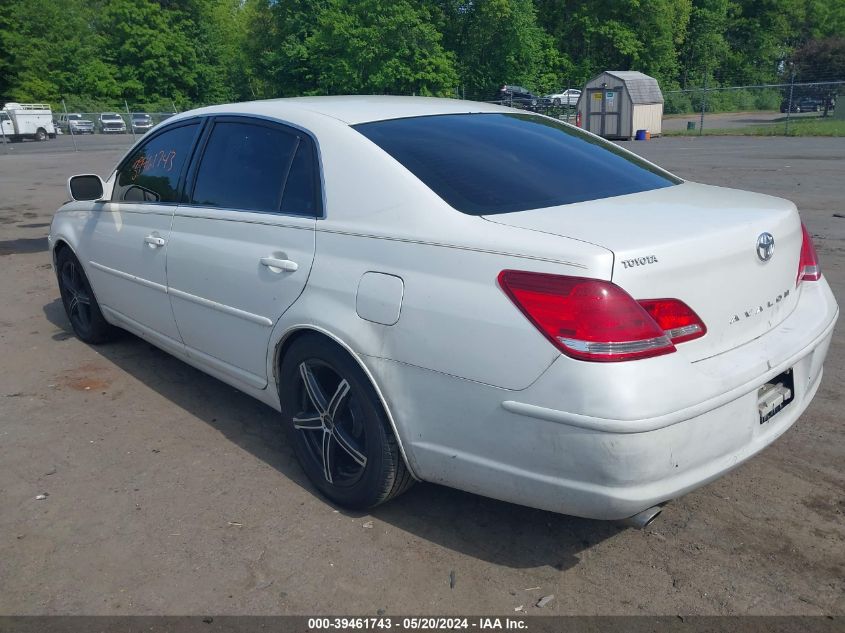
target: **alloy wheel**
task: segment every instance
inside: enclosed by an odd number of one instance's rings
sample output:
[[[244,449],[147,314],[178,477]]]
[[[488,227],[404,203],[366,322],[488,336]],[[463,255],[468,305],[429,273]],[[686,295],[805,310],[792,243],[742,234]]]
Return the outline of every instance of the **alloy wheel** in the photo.
[[[349,382],[327,363],[316,359],[310,359],[299,363],[298,411],[292,418],[293,428],[303,436],[309,457],[319,466],[327,483],[344,488],[353,485],[363,476],[367,463],[367,443],[363,412],[351,390]]]
[[[61,270],[62,287],[67,313],[74,326],[85,333],[90,330],[92,321],[91,306],[91,296],[77,263],[72,260],[67,260]]]

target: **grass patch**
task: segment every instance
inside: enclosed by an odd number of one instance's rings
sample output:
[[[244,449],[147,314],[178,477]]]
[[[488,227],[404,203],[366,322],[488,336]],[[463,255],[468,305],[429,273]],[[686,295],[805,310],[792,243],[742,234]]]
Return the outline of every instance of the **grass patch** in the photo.
[[[806,136],[827,137],[845,137],[845,120],[838,120],[830,118],[797,118],[789,120],[789,128],[787,134],[785,119],[770,123],[731,128],[717,129],[707,129],[706,124],[702,135],[713,136],[791,136],[802,137]],[[663,131],[664,136],[699,136],[699,130]]]

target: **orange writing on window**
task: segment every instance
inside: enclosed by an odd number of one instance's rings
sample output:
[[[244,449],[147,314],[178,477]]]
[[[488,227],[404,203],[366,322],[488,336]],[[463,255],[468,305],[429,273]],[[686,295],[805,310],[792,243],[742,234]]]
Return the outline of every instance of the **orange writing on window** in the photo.
[[[176,151],[172,149],[170,150],[161,150],[154,154],[148,157],[144,155],[139,156],[132,164],[131,169],[131,179],[133,182],[141,175],[145,173],[159,168],[166,172],[171,172],[174,166],[174,160],[176,156]]]

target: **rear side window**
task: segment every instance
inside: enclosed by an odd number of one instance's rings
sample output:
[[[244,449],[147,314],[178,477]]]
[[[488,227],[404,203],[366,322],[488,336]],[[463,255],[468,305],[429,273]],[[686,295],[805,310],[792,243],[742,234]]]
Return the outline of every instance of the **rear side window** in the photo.
[[[299,145],[287,179],[280,212],[287,213],[314,216],[319,215],[320,205],[318,194],[319,189],[317,181],[318,175],[315,168],[316,161],[311,144],[303,141]]]
[[[310,142],[303,136],[279,126],[241,121],[222,120],[215,123],[202,156],[191,201],[194,205],[261,212],[280,212],[312,216],[316,214],[315,200],[314,165]]]
[[[169,203],[177,202],[180,175],[191,150],[198,127],[198,122],[167,129],[143,145],[130,156],[119,168],[115,188],[112,199],[116,201]]]
[[[548,118],[530,115],[490,113],[428,116],[381,121],[356,125],[356,129],[396,159],[452,207],[467,214],[486,215],[534,209],[618,196],[671,186],[682,181],[623,150],[617,146]]]

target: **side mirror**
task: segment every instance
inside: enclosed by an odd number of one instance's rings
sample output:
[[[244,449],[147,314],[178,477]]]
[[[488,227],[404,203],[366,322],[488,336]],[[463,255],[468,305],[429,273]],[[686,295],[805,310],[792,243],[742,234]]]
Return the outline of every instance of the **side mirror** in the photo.
[[[104,192],[104,184],[102,180],[98,175],[91,174],[73,176],[68,180],[67,187],[70,198],[77,201],[92,201],[102,199]]]

